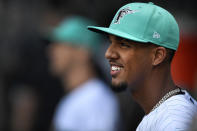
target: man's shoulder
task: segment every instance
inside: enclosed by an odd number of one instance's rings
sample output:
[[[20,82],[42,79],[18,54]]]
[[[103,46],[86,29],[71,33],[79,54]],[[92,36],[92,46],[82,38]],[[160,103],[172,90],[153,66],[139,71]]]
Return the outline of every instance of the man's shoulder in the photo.
[[[184,95],[176,95],[170,98],[163,103],[157,108],[153,111],[148,114],[148,115],[144,117],[139,127],[140,129],[140,127],[144,129],[144,128],[148,130],[162,130],[166,131],[171,130],[175,131],[179,129],[183,129],[183,130],[187,129],[189,125],[193,118],[193,117],[197,110],[197,106],[196,101],[189,95],[186,91]]]
[[[187,128],[192,120],[195,113],[196,113],[197,109],[197,105],[195,100],[185,91],[185,94],[183,95],[177,95],[170,98],[163,103],[158,109],[155,113],[156,118],[158,123],[156,124],[160,125],[160,128],[165,129],[166,127],[166,131],[168,129],[174,128],[174,130],[179,129],[187,129]]]
[[[182,91],[185,93],[183,94],[173,96],[164,102],[163,106],[161,107],[164,107],[159,109],[162,110],[164,108],[169,112],[167,113],[172,113],[174,112],[184,114],[187,112],[195,113],[193,112],[197,110],[197,104],[196,100],[191,97],[187,91]]]
[[[166,115],[160,115],[163,117],[167,115],[170,119],[171,118],[174,120],[178,119],[178,120],[182,119],[189,118],[193,117],[193,114],[196,113],[197,109],[197,102],[191,97],[187,91],[184,91],[185,94],[182,94],[173,96],[165,101],[157,110],[157,113],[166,114]]]

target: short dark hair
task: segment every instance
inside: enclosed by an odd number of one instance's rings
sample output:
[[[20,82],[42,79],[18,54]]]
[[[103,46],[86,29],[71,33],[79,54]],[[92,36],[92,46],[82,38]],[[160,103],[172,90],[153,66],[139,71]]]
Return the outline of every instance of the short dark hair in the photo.
[[[175,54],[176,51],[172,49],[166,48],[165,48],[167,53],[166,54],[166,59],[165,57],[164,62],[168,62],[171,63]],[[153,43],[150,42],[146,43],[141,43],[140,41],[139,45],[145,47],[153,46],[154,47],[158,47],[160,46]]]
[[[165,57],[164,62],[168,62],[171,63],[175,54],[175,50],[171,49],[165,47],[166,51],[166,59]],[[152,45],[153,46],[158,47],[160,46],[149,42],[148,45]],[[147,44],[146,42],[145,44]]]
[[[167,52],[167,55],[165,60],[171,63],[175,54],[175,50],[170,49],[166,48]]]

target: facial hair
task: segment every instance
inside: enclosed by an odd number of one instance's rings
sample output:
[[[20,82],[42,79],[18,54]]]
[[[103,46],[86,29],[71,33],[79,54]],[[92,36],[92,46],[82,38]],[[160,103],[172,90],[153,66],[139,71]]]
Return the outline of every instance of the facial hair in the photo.
[[[129,85],[125,82],[122,82],[124,83],[120,83],[119,85],[113,85],[111,82],[111,89],[115,92],[119,93],[120,92],[126,91],[128,86]]]

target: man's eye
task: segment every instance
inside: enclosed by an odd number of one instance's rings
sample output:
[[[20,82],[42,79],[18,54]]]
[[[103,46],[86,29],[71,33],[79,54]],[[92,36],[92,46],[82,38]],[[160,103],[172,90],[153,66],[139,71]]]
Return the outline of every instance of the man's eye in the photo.
[[[128,44],[124,43],[120,43],[120,46],[124,48],[129,48],[131,46]]]

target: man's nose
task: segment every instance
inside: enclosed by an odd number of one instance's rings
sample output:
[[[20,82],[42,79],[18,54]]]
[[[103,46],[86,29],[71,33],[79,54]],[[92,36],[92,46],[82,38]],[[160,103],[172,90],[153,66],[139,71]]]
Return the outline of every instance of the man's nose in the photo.
[[[106,49],[105,58],[108,59],[117,59],[119,56],[117,51],[116,50],[115,46],[112,44],[110,45],[109,46],[107,50]]]

